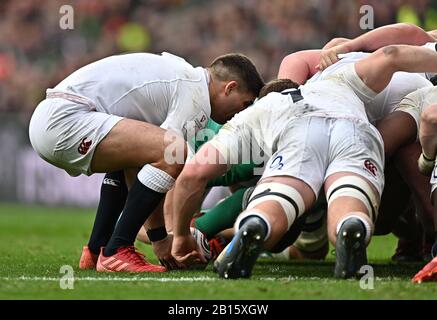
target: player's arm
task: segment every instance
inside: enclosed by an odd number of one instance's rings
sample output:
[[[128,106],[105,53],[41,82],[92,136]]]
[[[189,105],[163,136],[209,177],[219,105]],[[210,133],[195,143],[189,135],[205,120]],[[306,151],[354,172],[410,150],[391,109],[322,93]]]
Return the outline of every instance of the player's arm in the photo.
[[[338,61],[338,54],[359,51],[372,52],[385,46],[390,45],[398,44],[415,45],[419,46],[429,42],[435,41],[435,38],[421,28],[412,24],[402,23],[398,23],[381,27],[368,32],[354,39],[347,41],[343,41],[337,45],[328,48],[322,52],[320,56],[319,69],[323,70],[334,63]]]
[[[315,67],[317,65],[320,58],[320,54],[321,50],[306,50],[293,53],[285,57],[282,61],[279,69],[277,79],[290,79],[298,84],[302,85],[318,71]]]
[[[190,235],[189,227],[193,212],[197,212],[200,208],[203,197],[208,181],[220,176],[226,172],[228,168],[227,161],[215,147],[208,142],[197,152],[193,159],[185,165],[175,184],[173,195],[173,210],[174,214],[173,219],[174,226],[173,227],[174,237]]]
[[[187,266],[197,265],[207,263],[206,259],[201,254],[196,242],[190,231],[190,222],[194,212],[197,212],[200,208],[207,183],[209,180],[221,175],[227,170],[228,166],[224,158],[217,149],[213,147],[210,143],[206,143],[196,154],[193,159],[185,165],[183,170],[177,180],[174,188],[173,201],[173,229],[174,235],[172,248],[171,252],[177,261]]]
[[[352,40],[348,38],[344,38],[340,37],[341,38],[334,38],[329,41],[322,49],[322,50],[326,50],[331,48],[345,43],[350,41]]]
[[[433,42],[437,42],[437,30],[431,30],[433,31],[429,31],[428,34],[433,40],[430,41]]]
[[[437,53],[429,49],[416,46],[400,45],[391,45],[377,50],[368,57],[355,63],[355,69],[358,75],[368,88],[377,93],[381,92],[389,83],[394,73],[400,71],[417,73],[422,72],[437,72]]]
[[[177,180],[174,189],[173,220],[174,224],[173,228],[174,234],[172,253],[177,260],[188,265],[204,262],[204,258],[200,256],[195,239],[190,233],[190,223],[193,213],[199,210],[205,189],[209,180],[223,175],[228,169],[231,164],[236,164],[241,163],[242,155],[242,150],[250,150],[250,140],[247,136],[251,134],[251,129],[246,126],[246,116],[251,116],[253,109],[248,109],[241,112],[228,122],[212,140],[202,146],[192,159],[185,166]]]

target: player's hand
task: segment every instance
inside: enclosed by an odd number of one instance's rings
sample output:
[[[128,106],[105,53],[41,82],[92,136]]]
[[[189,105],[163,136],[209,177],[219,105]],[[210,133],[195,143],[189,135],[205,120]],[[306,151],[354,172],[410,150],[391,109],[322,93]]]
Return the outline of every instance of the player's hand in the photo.
[[[423,174],[424,175],[429,176],[432,172],[434,168],[435,162],[435,160],[431,159],[424,155],[424,153],[422,152],[418,160],[418,166],[419,172]]]
[[[321,53],[319,63],[316,67],[318,70],[322,71],[328,67],[340,60],[339,59],[338,54],[345,53],[349,52],[346,46],[342,44],[341,44],[328,49],[322,50]]]
[[[436,257],[431,261],[420,271],[413,277],[412,282],[415,283],[420,283],[428,281],[437,281],[437,257]]]
[[[185,236],[178,236],[173,239],[173,244],[171,253],[178,263],[182,264],[186,267],[192,269],[203,268],[207,265],[207,261],[201,252],[194,237],[190,234]]]
[[[159,260],[161,264],[169,270],[180,269],[184,268],[185,266],[177,261],[171,254],[172,243],[173,241],[173,235],[168,233],[167,237],[159,241],[152,242],[152,247],[153,251]]]

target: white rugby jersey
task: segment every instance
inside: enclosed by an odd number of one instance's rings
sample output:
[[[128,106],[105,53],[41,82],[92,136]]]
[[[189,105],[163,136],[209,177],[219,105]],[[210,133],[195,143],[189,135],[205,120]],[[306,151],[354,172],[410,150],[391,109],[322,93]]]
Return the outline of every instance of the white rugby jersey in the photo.
[[[298,114],[302,114],[303,110],[299,108],[295,104],[291,95],[274,92],[272,92],[257,101],[250,107],[238,113],[221,128],[220,130],[208,143],[212,144],[228,161],[227,163],[250,163],[250,156],[247,160],[244,155],[251,155],[252,150],[256,148],[265,152],[266,158],[270,157],[276,150],[279,138],[283,130]],[[300,107],[305,108],[304,104]]]
[[[201,67],[195,68],[181,58],[168,53],[158,55],[147,53],[134,53],[108,57],[85,66],[73,73],[52,89],[48,89],[46,93],[65,93],[77,96],[89,102],[90,106],[97,111],[146,122],[159,126],[165,129],[172,129],[185,135],[187,122],[193,121],[197,130],[204,128],[211,113],[208,86],[209,76],[207,70]]]
[[[228,163],[248,163],[251,159],[247,159],[253,149],[262,150],[268,159],[277,149],[277,145],[283,131],[288,126],[293,125],[293,119],[310,116],[349,119],[353,121],[368,122],[364,109],[364,104],[356,94],[354,88],[361,90],[361,95],[372,94],[364,88],[359,87],[359,83],[351,79],[356,78],[360,81],[353,68],[348,68],[348,73],[340,71],[337,76],[299,86],[299,90],[286,90],[281,93],[273,92],[255,102],[252,106],[237,114],[223,126],[219,132],[210,142],[224,157],[228,159]]]
[[[404,97],[410,93],[422,88],[432,86],[431,82],[427,80],[426,74],[418,73],[396,72],[393,76],[390,82],[386,88],[376,96],[373,100],[365,102],[365,110],[369,120],[372,124],[393,112]],[[321,72],[316,73],[308,82],[312,82],[322,80],[326,78],[346,65],[357,62],[369,56],[371,53],[357,52],[354,52],[346,54],[339,54],[340,60],[336,63],[327,68]]]

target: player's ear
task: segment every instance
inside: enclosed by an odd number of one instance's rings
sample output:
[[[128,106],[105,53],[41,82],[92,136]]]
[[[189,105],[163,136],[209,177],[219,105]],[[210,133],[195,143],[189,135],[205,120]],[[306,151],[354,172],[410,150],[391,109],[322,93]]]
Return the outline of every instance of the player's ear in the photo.
[[[228,82],[225,87],[225,93],[226,97],[228,95],[234,90],[238,87],[238,85],[237,81],[231,80],[233,81]]]

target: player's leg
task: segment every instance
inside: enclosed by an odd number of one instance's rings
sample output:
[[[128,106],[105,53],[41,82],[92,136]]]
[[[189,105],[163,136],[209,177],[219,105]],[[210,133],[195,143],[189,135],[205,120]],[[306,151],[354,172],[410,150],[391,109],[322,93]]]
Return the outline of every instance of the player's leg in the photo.
[[[328,236],[331,242],[336,248],[336,256],[335,277],[340,278],[347,278],[356,276],[362,266],[367,264],[366,248],[370,240],[373,233],[377,207],[379,203],[379,196],[377,191],[366,179],[359,175],[348,172],[339,172],[329,176],[326,180],[325,185],[326,195],[328,199]]]
[[[172,187],[174,180],[182,169],[186,154],[184,140],[174,135],[167,139],[166,131],[156,126],[142,122],[97,112],[91,112],[88,106],[57,98],[46,100],[40,104],[32,117],[29,129],[30,139],[35,150],[45,159],[51,163],[75,175],[82,173],[89,174],[96,172],[111,172],[126,168],[142,168],[135,179],[128,195],[124,211],[107,246],[107,255],[115,255],[119,249],[125,248],[126,256],[135,255],[132,248],[135,237],[142,225],[161,200],[166,192]],[[176,150],[176,163],[166,161],[165,152],[170,145],[172,151]],[[125,263],[121,263],[116,271],[124,270]],[[131,261],[140,262],[142,259],[126,259]],[[159,238],[164,236],[163,232],[159,232]],[[144,270],[150,270],[149,266],[145,266]],[[142,268],[134,268],[137,272]]]
[[[382,137],[384,142],[384,149],[386,157],[390,157],[401,147],[412,143],[416,140],[417,134],[417,126],[415,121],[408,113],[400,111],[396,111],[381,119],[376,125],[376,126]],[[400,127],[403,130],[399,130]]]
[[[92,161],[92,170],[102,170],[102,168],[123,166],[130,167],[136,167],[144,165],[137,175],[129,192],[123,212],[110,239],[101,256],[100,271],[118,271],[119,266],[112,267],[114,258],[123,265],[128,259],[123,258],[136,253],[132,249],[135,239],[141,227],[164,197],[165,193],[173,186],[175,179],[182,169],[185,156],[185,144],[183,140],[178,141],[180,148],[181,158],[179,163],[168,163],[165,158],[165,148],[175,141],[165,139],[165,131],[155,126],[132,120],[126,119],[119,122],[97,148]],[[153,232],[158,236],[151,241],[164,240],[167,234],[164,225],[153,229]],[[164,252],[154,252],[162,260],[169,255]],[[144,268],[133,268],[138,271],[151,271],[150,265],[145,265]],[[106,164],[103,159],[112,159]]]
[[[96,265],[98,256],[100,252],[100,248],[106,246],[106,245],[112,234],[117,221],[122,211],[126,201],[128,190],[125,182],[124,171],[116,171],[118,172],[107,173],[102,182],[100,194],[100,198],[95,219],[94,224],[88,244],[83,250],[80,262],[80,269],[94,269]]]
[[[278,143],[278,148],[266,164],[262,178],[251,195],[246,209],[238,218],[235,224],[236,234],[231,242],[217,259],[215,265],[221,276],[236,277],[248,277],[261,249],[271,250],[282,238],[299,217],[313,204],[322,185],[326,169],[330,124],[323,118],[304,117],[296,120],[284,130]]]
[[[315,195],[312,189],[304,182],[295,178],[283,176],[267,177],[261,180],[250,197],[247,209],[242,212],[235,223],[235,228],[236,232],[230,244],[223,250],[222,254],[218,257],[214,266],[221,277],[228,278],[233,278],[250,277],[254,265],[262,248],[269,250],[280,240],[297,218],[304,212],[306,207],[310,207],[315,199]]]
[[[123,119],[114,126],[105,137],[97,146],[93,155],[91,163],[91,172],[111,172],[117,170],[128,168],[140,168],[147,164],[153,164],[155,167],[168,172],[170,175],[177,176],[181,168],[177,166],[173,166],[164,161],[164,153],[166,148],[175,141],[165,137],[167,131],[151,124],[131,119]],[[182,157],[185,150],[181,149],[182,153]],[[181,140],[181,148],[184,147]]]
[[[209,240],[221,231],[232,227],[234,224],[238,216],[243,211],[243,197],[248,188],[244,188],[238,190],[229,196],[212,208],[208,210],[203,215],[193,220],[192,226],[200,230]]]
[[[342,278],[348,278],[357,275],[361,266],[367,263],[366,248],[372,236],[384,183],[384,159],[383,142],[376,128],[367,123],[350,121],[341,119],[331,120],[331,128],[329,146],[329,158],[332,159],[326,171],[325,186],[326,197],[328,204],[328,236],[330,241],[336,248],[336,256],[335,277]]]

